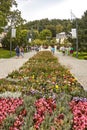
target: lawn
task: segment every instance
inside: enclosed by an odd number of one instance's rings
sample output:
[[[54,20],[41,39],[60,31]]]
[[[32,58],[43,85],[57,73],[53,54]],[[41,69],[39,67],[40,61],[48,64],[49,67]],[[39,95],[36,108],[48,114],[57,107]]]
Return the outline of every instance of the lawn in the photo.
[[[78,59],[86,59],[87,61],[87,52],[78,52]],[[73,56],[76,57],[76,52],[75,53],[74,51]]]
[[[12,50],[12,55],[11,57],[10,52],[11,51],[7,50],[0,48],[0,58],[8,58],[12,57],[16,55],[14,50],[13,52]]]

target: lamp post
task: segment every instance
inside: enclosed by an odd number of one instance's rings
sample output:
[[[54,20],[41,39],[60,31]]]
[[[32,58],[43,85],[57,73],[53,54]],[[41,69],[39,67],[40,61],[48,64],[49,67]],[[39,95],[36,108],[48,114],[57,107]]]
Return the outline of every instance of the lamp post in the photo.
[[[12,56],[12,39],[10,35],[10,56]]]
[[[8,23],[8,27],[10,27],[10,56],[12,56],[12,38],[15,38],[16,36],[16,32],[15,25],[16,19],[14,15],[9,15],[7,18]]]
[[[76,56],[78,59],[78,29],[77,18],[76,19]]]
[[[15,38],[16,36],[16,30],[14,25],[12,25],[12,21],[11,19],[10,32],[11,30],[10,42],[10,56],[12,56],[12,38]]]
[[[10,56],[12,56],[12,38],[15,38],[16,36],[16,31],[15,27],[11,25],[11,29],[9,30],[11,30],[10,43]]]
[[[76,56],[78,59],[78,27],[77,18],[72,12],[71,10],[71,21],[73,16],[74,17],[76,21]]]

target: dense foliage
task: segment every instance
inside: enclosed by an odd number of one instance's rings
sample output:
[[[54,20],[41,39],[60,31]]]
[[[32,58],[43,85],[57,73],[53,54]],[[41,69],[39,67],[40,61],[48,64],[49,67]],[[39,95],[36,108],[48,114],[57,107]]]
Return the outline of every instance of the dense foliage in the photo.
[[[66,32],[71,30],[71,21],[70,20],[66,20],[54,19],[50,20],[46,18],[46,19],[31,21],[29,22],[24,25],[24,28],[28,28],[30,31],[32,27],[33,29],[34,30],[38,30],[40,32],[45,29],[47,29],[51,31],[52,33],[52,37],[55,37],[57,32],[58,33],[65,31]]]
[[[49,29],[52,33],[52,37],[56,37],[56,34],[61,32],[65,32],[68,36],[70,33],[72,28],[76,28],[76,19],[73,19],[72,23],[70,19],[68,20],[63,19],[63,20],[58,19],[54,19],[50,20],[46,18],[46,19],[31,21],[27,23],[22,27],[27,28],[28,28],[30,31],[32,27],[34,31],[35,30],[38,30],[40,32],[45,29]],[[87,22],[87,11],[85,11],[81,19],[78,19],[77,17],[78,31],[78,37],[79,47],[79,51],[87,51],[87,24],[86,26]],[[75,50],[76,48],[76,39],[71,39],[70,37],[68,38],[71,43],[73,43],[73,46]]]
[[[7,15],[8,17],[10,13],[10,9],[12,6],[13,5],[17,6],[17,4],[15,0],[6,0],[8,1],[4,0],[0,0],[0,30],[2,26],[3,27],[7,25]]]

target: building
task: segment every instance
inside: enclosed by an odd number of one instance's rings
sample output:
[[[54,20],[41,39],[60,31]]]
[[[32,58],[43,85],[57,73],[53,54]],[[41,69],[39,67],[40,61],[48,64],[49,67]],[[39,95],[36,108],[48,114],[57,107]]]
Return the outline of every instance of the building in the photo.
[[[67,36],[65,32],[60,32],[62,33],[56,34],[56,39],[57,43],[61,44],[64,40],[65,39],[67,39]]]

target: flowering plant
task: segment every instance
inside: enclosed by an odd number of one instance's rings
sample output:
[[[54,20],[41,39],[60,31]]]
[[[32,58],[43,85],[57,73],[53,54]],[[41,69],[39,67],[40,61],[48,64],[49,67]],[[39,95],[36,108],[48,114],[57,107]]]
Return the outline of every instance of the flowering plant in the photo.
[[[0,128],[4,130],[21,130],[19,129],[28,130],[34,130],[38,129],[45,130],[59,130],[63,129],[70,130],[85,130],[87,127],[87,120],[86,122],[87,114],[87,92],[85,92],[83,88],[73,75],[64,67],[60,65],[57,58],[51,54],[52,53],[47,51],[45,52],[40,52],[35,55],[27,62],[17,71],[15,71],[8,75],[9,76],[5,79],[1,79],[0,82],[0,113]]]

